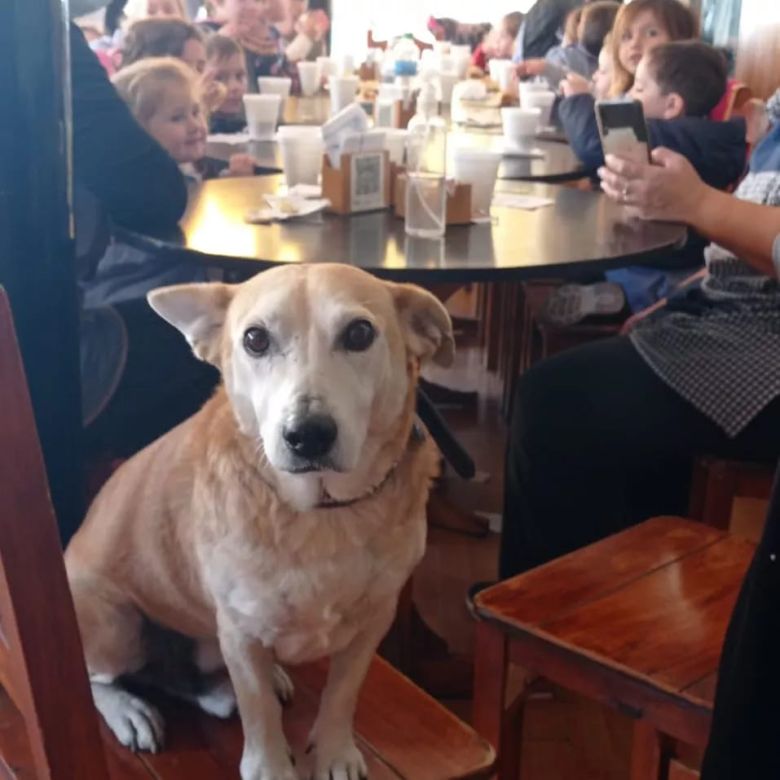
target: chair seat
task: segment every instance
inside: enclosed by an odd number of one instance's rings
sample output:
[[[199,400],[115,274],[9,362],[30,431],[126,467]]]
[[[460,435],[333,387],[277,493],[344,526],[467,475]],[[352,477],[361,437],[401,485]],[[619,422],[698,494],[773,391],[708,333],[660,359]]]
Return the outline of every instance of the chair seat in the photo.
[[[372,780],[446,780],[458,778],[488,778],[495,759],[492,747],[468,726],[385,662],[376,656],[361,692],[355,722],[358,745],[362,751]],[[226,780],[237,778],[243,739],[238,717],[225,721],[208,716],[196,708],[163,697],[156,701],[166,719],[166,748],[158,754],[134,753],[120,746],[101,721],[101,729],[110,777],[114,780]],[[327,669],[323,663],[290,670],[296,689],[292,703],[284,709],[285,732],[299,763],[303,762],[308,734],[315,716]],[[0,698],[0,754],[6,766],[0,765],[0,776],[31,780],[35,777],[22,720],[8,698]],[[1,771],[7,767],[11,774]]]
[[[751,543],[683,518],[656,518],[481,592],[475,600],[479,615],[509,636],[511,658],[560,684],[656,724],[664,733],[692,744],[703,744],[708,733],[717,665],[727,624],[742,580],[755,550]]]

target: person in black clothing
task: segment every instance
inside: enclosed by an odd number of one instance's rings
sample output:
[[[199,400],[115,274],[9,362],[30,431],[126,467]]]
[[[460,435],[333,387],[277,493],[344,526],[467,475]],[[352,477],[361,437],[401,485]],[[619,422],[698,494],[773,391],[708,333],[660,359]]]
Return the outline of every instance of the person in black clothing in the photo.
[[[174,229],[186,208],[187,193],[184,179],[175,161],[141,128],[115,90],[76,25],[70,25],[70,37],[73,108],[73,165],[75,182],[79,278],[89,278],[105,248],[108,235],[101,225],[117,226],[140,232]],[[152,311],[144,299],[84,312],[82,327],[82,361],[83,413],[88,450],[107,450],[121,456],[132,454],[195,412],[211,394],[219,378],[215,369],[195,359],[185,341]]]
[[[581,0],[537,0],[526,16],[520,32],[522,39],[522,47],[519,58],[524,60],[538,58],[543,59],[550,50],[561,43],[561,31],[569,13],[576,8],[584,4]]]
[[[780,496],[777,477],[766,520],[764,533],[744,582],[731,618],[720,660],[712,726],[702,769],[702,780],[742,780],[746,778],[768,780],[780,777],[780,754],[776,743],[780,722],[777,703],[780,699],[780,678],[777,661],[780,651]]]

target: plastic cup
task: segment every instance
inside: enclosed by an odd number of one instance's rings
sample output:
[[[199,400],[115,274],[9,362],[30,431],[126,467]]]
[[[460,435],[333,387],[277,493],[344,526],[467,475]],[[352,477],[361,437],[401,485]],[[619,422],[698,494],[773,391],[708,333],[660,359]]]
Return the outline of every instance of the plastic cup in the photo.
[[[327,80],[336,74],[337,67],[336,62],[333,58],[326,56],[320,56],[316,58],[316,62],[320,67],[320,72],[322,80]]]
[[[406,130],[394,128],[383,128],[384,138],[384,147],[388,150],[390,161],[398,165],[403,165],[404,160],[406,140],[408,135]]]
[[[506,143],[510,147],[522,150],[529,147],[540,127],[542,111],[538,108],[528,108],[504,107],[501,111],[504,138]]]
[[[279,128],[277,135],[285,180],[288,187],[292,187],[298,184],[316,185],[319,179],[324,151],[324,144],[320,128],[311,126],[293,125],[287,125]]]
[[[292,84],[292,79],[285,77],[258,77],[257,81],[260,94],[274,94],[279,95],[281,99],[278,111],[279,113],[279,120],[281,120],[283,114],[285,101],[289,97]]]
[[[495,58],[488,61],[488,72],[492,81],[499,83],[500,81],[501,72],[508,67],[512,68],[512,61],[509,59],[503,59]]]
[[[500,152],[485,149],[464,147],[455,149],[453,156],[453,176],[457,182],[471,184],[472,190],[472,215],[482,217],[489,215],[491,203],[499,166],[502,156]]]
[[[297,65],[301,87],[302,96],[310,97],[316,94],[319,90],[321,82],[321,70],[318,62],[300,61]]]
[[[355,101],[359,80],[357,76],[337,76],[330,79],[331,112],[333,116]]]
[[[451,104],[453,89],[455,85],[460,79],[457,73],[443,72],[438,75],[441,92],[441,98],[442,104],[447,105]]]
[[[552,109],[556,96],[554,92],[546,90],[532,90],[521,95],[521,106],[524,108],[537,108],[541,110],[540,127],[546,127],[550,125]]]
[[[247,123],[251,137],[255,140],[267,141],[273,139],[278,121],[282,98],[277,94],[245,94],[243,98]]]

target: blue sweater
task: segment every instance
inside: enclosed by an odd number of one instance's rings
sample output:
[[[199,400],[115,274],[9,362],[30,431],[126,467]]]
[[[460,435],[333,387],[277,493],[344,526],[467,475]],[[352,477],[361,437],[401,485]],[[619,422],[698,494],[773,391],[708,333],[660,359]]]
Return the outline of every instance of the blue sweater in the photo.
[[[649,119],[647,123],[651,148],[664,146],[685,156],[691,163],[706,183],[719,189],[724,189],[738,180],[744,173],[747,155],[746,126],[742,118],[719,122],[697,117],[683,117],[675,120]],[[603,164],[604,158],[596,119],[594,98],[588,94],[571,96],[561,101],[558,108],[559,116],[563,129],[575,153],[588,171],[593,172]]]

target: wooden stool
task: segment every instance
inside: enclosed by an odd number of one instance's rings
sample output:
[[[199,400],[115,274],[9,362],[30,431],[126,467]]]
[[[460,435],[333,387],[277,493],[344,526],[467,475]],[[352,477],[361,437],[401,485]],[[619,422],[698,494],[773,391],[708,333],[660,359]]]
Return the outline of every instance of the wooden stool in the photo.
[[[702,457],[695,460],[692,478],[689,513],[692,518],[721,529],[727,530],[730,523],[734,499],[741,498],[769,499],[775,474],[775,464],[770,464],[719,459],[711,457]]]
[[[167,720],[167,748],[159,754],[134,754],[122,747],[98,719],[91,697],[73,605],[69,590],[35,425],[6,295],[0,287],[0,479],[0,680],[5,693],[0,690],[0,777],[33,780],[228,780],[237,778],[243,739],[237,716],[225,722],[208,716],[199,710],[161,697],[158,702]],[[437,780],[490,777],[495,755],[488,742],[381,659],[375,657],[360,695],[355,721],[355,732],[373,780]],[[285,727],[289,742],[298,755],[302,754],[325,679],[325,663],[294,669],[295,697],[285,713]]]
[[[709,733],[717,665],[725,632],[741,582],[753,555],[754,545],[702,524],[678,518],[656,518],[480,592],[474,600],[479,617],[475,662],[474,726],[498,748],[499,779],[517,780],[519,772],[523,694],[505,707],[506,670],[510,661],[559,685],[632,716],[636,720],[632,757],[632,780],[658,780],[666,775],[675,740],[704,748]]]

